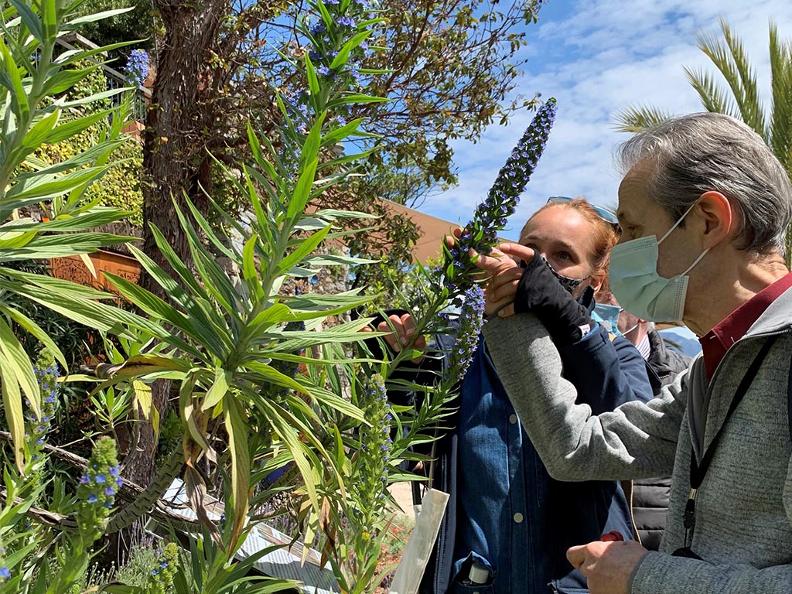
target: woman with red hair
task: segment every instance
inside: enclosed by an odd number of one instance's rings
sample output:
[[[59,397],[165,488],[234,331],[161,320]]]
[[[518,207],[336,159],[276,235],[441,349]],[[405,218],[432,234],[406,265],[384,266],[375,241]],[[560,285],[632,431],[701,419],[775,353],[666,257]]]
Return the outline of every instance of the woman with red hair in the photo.
[[[462,381],[454,430],[436,443],[432,485],[452,495],[433,557],[420,591],[441,594],[447,592],[513,593],[586,592],[586,580],[567,563],[565,552],[570,545],[596,539],[610,531],[630,540],[634,531],[627,500],[618,482],[562,483],[551,478],[519,423],[481,338],[474,360]],[[643,359],[630,343],[594,321],[594,294],[606,285],[609,253],[620,237],[615,215],[582,199],[554,197],[530,218],[522,230],[520,242],[542,256],[529,263],[530,274],[515,274],[514,284],[527,277],[542,288],[532,309],[540,312],[565,362],[564,377],[577,386],[582,399],[597,411],[608,411],[629,400],[653,398]],[[390,317],[391,325],[408,340],[412,325],[409,315]],[[393,350],[399,350],[399,338],[390,335],[388,342]],[[388,324],[382,323],[378,329],[388,331]]]

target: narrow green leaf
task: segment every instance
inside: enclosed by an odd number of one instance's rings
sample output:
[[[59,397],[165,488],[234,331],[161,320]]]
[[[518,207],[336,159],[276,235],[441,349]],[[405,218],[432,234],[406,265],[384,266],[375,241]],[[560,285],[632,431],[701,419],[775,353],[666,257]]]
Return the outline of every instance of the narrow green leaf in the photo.
[[[370,36],[371,31],[362,31],[353,36],[350,40],[346,42],[335,57],[330,66],[331,69],[336,69],[346,64],[349,59],[350,53],[362,43],[366,39]]]
[[[40,19],[31,9],[28,2],[21,0],[9,0],[16,10],[24,25],[34,37],[43,43],[46,40]]]
[[[304,52],[304,59],[310,94],[314,100],[319,97],[320,89],[317,77],[316,70],[310,58],[309,53],[311,52]]]
[[[134,10],[134,6],[130,6],[132,7],[109,10],[83,16],[71,20],[65,23],[69,28],[74,28],[75,26],[98,21],[116,16]]]
[[[331,110],[341,105],[354,104],[359,104],[380,103],[389,101],[389,98],[368,95],[364,94],[348,94],[350,95],[345,95],[328,103],[327,108]]]
[[[215,375],[214,382],[205,395],[201,409],[204,411],[210,410],[223,400],[229,389],[232,377],[232,373],[220,367],[215,369]]]
[[[41,417],[39,385],[34,372],[33,366],[26,352],[6,322],[0,317],[0,346],[6,369],[13,373],[17,382],[28,399],[31,407],[37,417]]]
[[[236,546],[242,533],[247,517],[250,492],[250,478],[251,474],[250,457],[248,442],[248,425],[235,398],[229,397],[225,406],[225,427],[228,438],[228,446],[231,456],[231,477],[232,507],[234,514],[232,533],[230,540],[230,545],[232,549]]]
[[[47,350],[51,351],[62,367],[66,373],[69,367],[65,357],[58,346],[52,339],[39,325],[16,308],[12,307],[0,306],[0,311],[12,319],[16,323],[42,343]]]
[[[316,168],[319,163],[319,159],[315,159],[306,165],[302,172],[292,195],[289,205],[287,216],[291,219],[300,214],[304,211],[311,197],[311,191],[316,173]]]
[[[297,247],[278,264],[278,272],[284,272],[290,269],[294,266],[298,264],[318,247],[330,231],[332,227],[328,225],[323,229],[312,234],[301,242]]]
[[[21,473],[24,468],[24,443],[25,439],[24,414],[20,389],[13,372],[10,368],[5,357],[0,357],[0,378],[2,382],[2,390],[4,411],[11,435],[17,467]]]
[[[334,145],[352,135],[356,132],[364,120],[363,118],[358,118],[324,135],[321,142],[322,146]]]

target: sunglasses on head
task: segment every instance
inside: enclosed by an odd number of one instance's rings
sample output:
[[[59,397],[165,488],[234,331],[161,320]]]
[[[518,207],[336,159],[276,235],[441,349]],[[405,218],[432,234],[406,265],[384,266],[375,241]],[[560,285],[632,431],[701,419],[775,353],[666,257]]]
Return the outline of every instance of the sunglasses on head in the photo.
[[[617,215],[612,210],[602,207],[586,202],[593,210],[599,218],[615,227],[618,232],[622,232],[620,227]],[[565,204],[574,201],[575,198],[564,196],[553,196],[548,199],[547,204]]]

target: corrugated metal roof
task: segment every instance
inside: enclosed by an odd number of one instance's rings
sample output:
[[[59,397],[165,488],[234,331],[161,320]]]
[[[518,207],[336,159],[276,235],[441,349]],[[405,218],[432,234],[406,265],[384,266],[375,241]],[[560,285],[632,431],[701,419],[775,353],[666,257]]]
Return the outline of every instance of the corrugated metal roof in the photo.
[[[329,594],[341,591],[329,566],[320,567],[321,554],[310,548],[305,563],[301,560],[304,549],[301,543],[288,547],[291,539],[286,535],[260,522],[250,532],[237,555],[238,558],[245,558],[275,544],[284,546],[262,557],[253,566],[267,576],[300,581],[303,585],[302,590],[307,594]],[[163,497],[163,501],[167,503],[173,513],[180,515],[187,519],[196,520],[197,516],[190,507],[184,484],[180,479],[175,479]],[[215,500],[207,506],[209,518],[219,520],[222,509],[222,503]]]

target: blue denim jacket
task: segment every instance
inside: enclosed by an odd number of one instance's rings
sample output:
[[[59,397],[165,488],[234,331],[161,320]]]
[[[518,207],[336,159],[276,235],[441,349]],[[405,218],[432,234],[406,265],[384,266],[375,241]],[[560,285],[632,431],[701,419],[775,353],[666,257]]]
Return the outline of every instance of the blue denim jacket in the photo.
[[[456,452],[451,492],[454,499],[440,538],[453,538],[453,563],[448,581],[450,592],[464,592],[528,594],[554,592],[587,592],[585,579],[567,563],[565,554],[567,547],[595,540],[608,531],[617,530],[627,538],[631,538],[632,526],[630,511],[620,485],[615,482],[564,483],[551,479],[519,422],[482,341],[470,369],[463,380],[455,440]],[[596,414],[612,409],[629,400],[650,400],[652,393],[643,359],[634,347],[622,337],[611,341],[605,329],[598,327],[579,342],[560,350],[567,379],[577,386],[580,402],[587,402]],[[473,559],[491,570],[491,583],[486,587],[467,588],[459,582],[466,577]],[[451,552],[450,542],[439,542],[437,550]],[[447,567],[439,558],[438,571],[446,571]],[[447,582],[434,579],[436,585]]]

